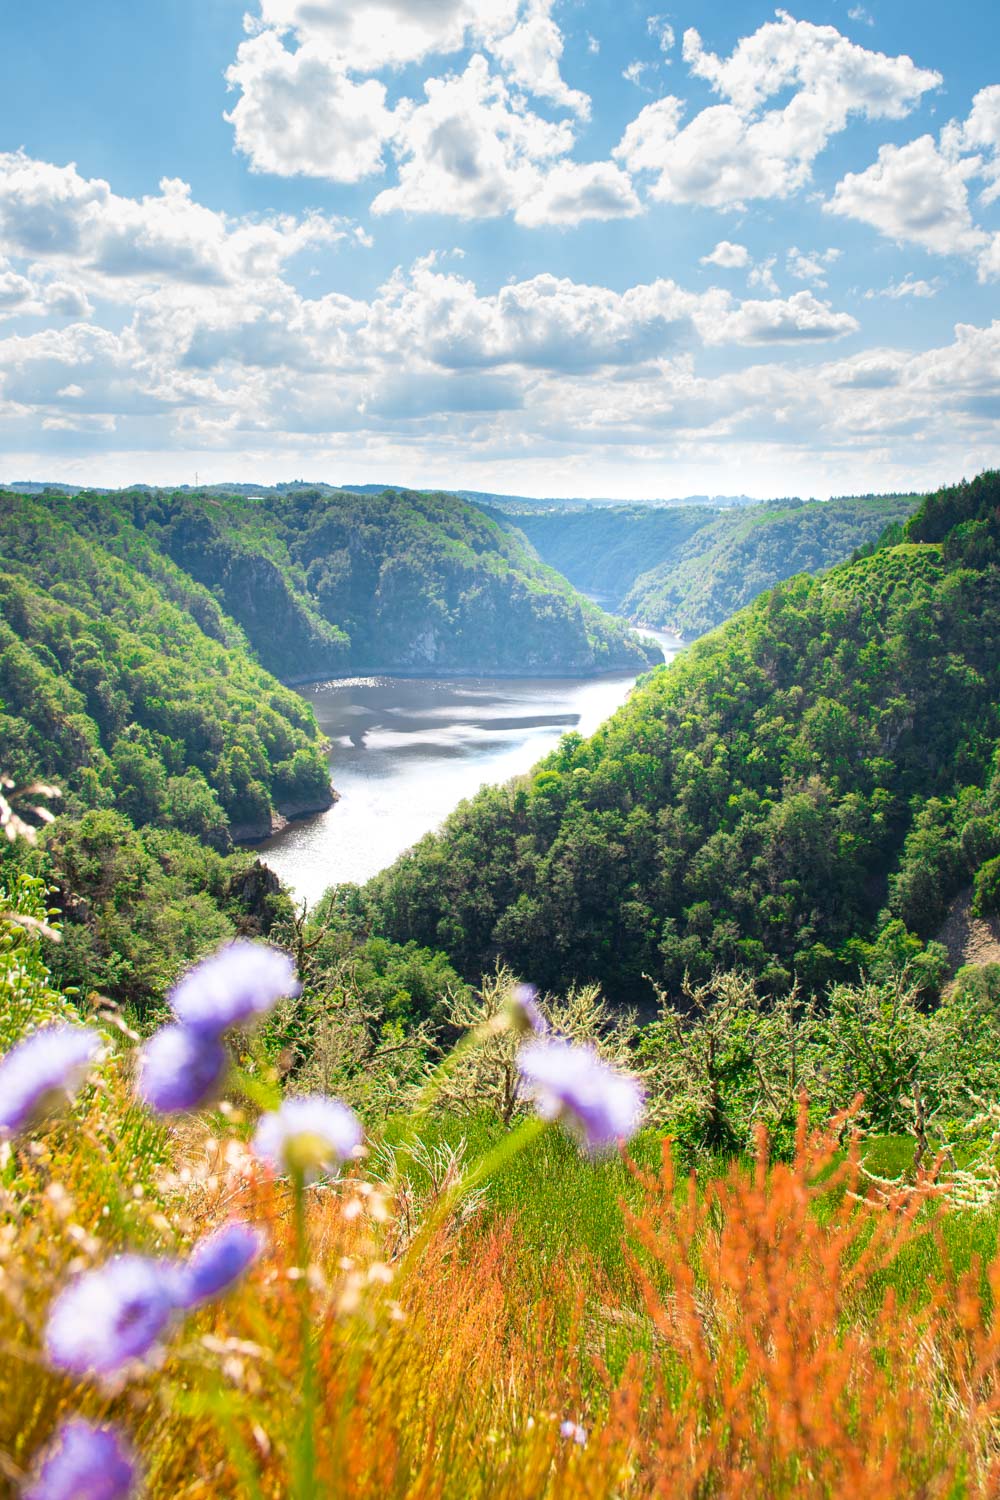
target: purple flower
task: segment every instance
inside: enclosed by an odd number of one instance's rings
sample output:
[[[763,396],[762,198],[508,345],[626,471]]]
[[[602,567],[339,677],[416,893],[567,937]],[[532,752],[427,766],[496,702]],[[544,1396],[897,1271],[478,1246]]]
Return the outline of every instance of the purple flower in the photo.
[[[643,1093],[637,1081],[603,1061],[593,1048],[559,1040],[529,1042],[518,1054],[518,1065],[525,1091],[533,1098],[538,1115],[547,1120],[560,1119],[571,1129],[585,1149],[593,1154],[608,1150],[620,1141],[629,1139],[640,1126],[643,1115]]]
[[[217,1037],[195,1033],[182,1026],[172,1025],[161,1029],[147,1043],[141,1052],[137,1090],[140,1098],[153,1109],[163,1114],[172,1114],[195,1110],[211,1100],[219,1091],[227,1070],[229,1058],[225,1047]]]
[[[257,1260],[265,1247],[265,1237],[261,1231],[245,1223],[233,1222],[205,1239],[195,1249],[186,1263],[179,1268],[174,1279],[174,1301],[177,1306],[189,1309],[210,1301],[228,1291]]]
[[[24,1500],[126,1500],[134,1491],[137,1476],[133,1459],[115,1430],[109,1427],[96,1427],[80,1419],[73,1419],[63,1425],[55,1441],[45,1452],[35,1480],[24,1493]]]
[[[322,1096],[307,1096],[286,1100],[277,1112],[266,1114],[262,1117],[253,1141],[253,1150],[258,1157],[279,1172],[299,1173],[306,1179],[335,1172],[342,1162],[356,1156],[362,1140],[362,1127],[351,1109],[339,1101]]]
[[[215,1038],[231,1027],[245,1025],[268,1013],[281,998],[298,996],[301,989],[295,975],[294,963],[288,955],[265,944],[237,940],[225,946],[191,970],[174,988],[169,998],[176,1017],[188,1031]]]
[[[560,1434],[564,1439],[571,1440],[581,1446],[585,1446],[587,1442],[587,1430],[579,1424],[567,1419],[562,1422],[560,1428]]]
[[[515,987],[509,1006],[509,1014],[514,1030],[523,1036],[543,1036],[548,1035],[550,1028],[538,1004],[538,991],[536,987],[528,984],[520,984]]]
[[[148,1259],[134,1255],[123,1255],[92,1271],[83,1274],[61,1293],[50,1310],[45,1342],[50,1364],[78,1375],[110,1375],[147,1354],[167,1328],[174,1313],[172,1286],[176,1273],[172,1263]]]
[[[0,1063],[0,1133],[16,1133],[39,1120],[56,1104],[61,1102],[81,1084],[101,1045],[100,1035],[91,1028],[67,1024],[57,1024],[40,1029],[17,1044]]]

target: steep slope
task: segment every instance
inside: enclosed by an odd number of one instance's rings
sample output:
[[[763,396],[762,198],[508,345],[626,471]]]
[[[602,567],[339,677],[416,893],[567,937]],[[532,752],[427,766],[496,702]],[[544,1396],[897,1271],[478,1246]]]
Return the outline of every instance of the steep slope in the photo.
[[[766,589],[798,573],[820,571],[842,561],[879,536],[888,524],[904,522],[917,504],[915,497],[862,497],[822,502],[782,501],[724,510],[690,506],[665,510],[639,506],[545,514],[518,514],[510,517],[543,557],[578,587],[598,597],[609,607],[645,624],[672,629],[693,639],[724,621]]]
[[[241,633],[207,592],[133,537],[128,538],[131,561],[123,560],[59,516],[48,501],[0,494],[0,768],[19,782],[40,776],[58,781],[75,809],[117,806],[138,825],[159,824],[180,828],[225,848],[232,837],[265,835],[278,812],[296,813],[330,806],[332,795],[319,730],[310,708],[255,663]]]
[[[877,539],[887,526],[903,524],[918,503],[915,496],[848,499],[757,507],[741,513],[730,513],[698,532],[673,558],[639,575],[625,596],[615,603],[630,617],[676,630],[693,639],[714,628],[770,587],[801,572],[820,572],[850,557],[852,553]]]
[[[565,575],[578,588],[603,600],[616,609],[634,586],[636,579],[656,563],[681,556],[685,545],[719,520],[720,511],[707,507],[654,508],[638,505],[601,509],[589,508],[565,512],[519,513],[505,518],[522,532],[544,560]]]
[[[392,491],[376,495],[335,492],[326,487],[291,487],[254,496],[138,490],[119,495],[49,496],[53,511],[148,573],[162,557],[213,594],[242,629],[264,665],[287,681],[303,681],[348,671],[584,676],[607,669],[633,670],[660,659],[634,638],[623,623],[601,612],[541,561],[520,535],[455,497]]]
[[[1000,904],[1000,562],[1000,473],[928,498],[908,526],[906,539],[815,579],[800,577],[772,591],[637,689],[626,706],[588,742],[572,735],[527,778],[483,792],[361,893],[343,898],[354,914],[392,938],[441,946],[470,974],[501,958],[543,984],[598,978],[619,998],[649,993],[644,974],[676,987],[685,971],[704,977],[718,964],[750,968],[774,988],[819,985],[883,951],[914,952],[936,932],[953,894],[973,882],[983,912]]]

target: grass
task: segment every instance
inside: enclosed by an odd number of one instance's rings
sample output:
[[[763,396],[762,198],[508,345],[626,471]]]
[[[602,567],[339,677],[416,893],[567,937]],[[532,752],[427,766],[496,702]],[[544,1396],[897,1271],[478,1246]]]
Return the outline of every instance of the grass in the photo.
[[[461,1173],[500,1143],[503,1128],[488,1119],[433,1119],[395,1192],[377,1186],[389,1160],[376,1141],[367,1162],[343,1182],[310,1190],[306,1226],[312,1267],[304,1281],[291,1190],[261,1175],[235,1133],[219,1134],[220,1117],[168,1132],[136,1115],[120,1065],[110,1064],[75,1114],[6,1155],[0,1255],[0,1468],[12,1494],[56,1426],[73,1411],[122,1425],[143,1457],[147,1500],[342,1496],[347,1500],[596,1500],[675,1496],[984,1497],[998,1492],[999,1343],[991,1310],[1000,1281],[997,1210],[953,1211],[931,1189],[874,1196],[836,1133],[800,1141],[794,1163],[710,1162],[693,1178],[678,1172],[653,1131],[634,1141],[631,1161],[590,1162],[554,1127],[530,1143],[468,1200],[460,1192]],[[193,1316],[172,1336],[161,1362],[108,1389],[58,1378],[40,1357],[47,1306],[68,1275],[126,1246],[169,1255],[234,1215],[265,1224],[272,1248],[235,1295]],[[302,1469],[303,1309],[315,1352],[316,1446]],[[908,1164],[904,1141],[864,1142],[864,1161],[881,1175]],[[564,1421],[586,1429],[585,1445],[561,1434]]]

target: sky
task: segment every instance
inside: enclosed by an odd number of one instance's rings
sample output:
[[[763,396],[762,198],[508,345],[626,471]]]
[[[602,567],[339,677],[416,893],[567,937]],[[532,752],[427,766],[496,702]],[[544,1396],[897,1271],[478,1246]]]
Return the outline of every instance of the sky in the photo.
[[[248,0],[0,1],[0,483],[34,478],[99,485],[328,480],[558,496],[668,498],[691,494],[818,495],[927,489],[1000,464],[1000,39],[995,0],[809,0],[788,11],[740,0],[604,0]]]

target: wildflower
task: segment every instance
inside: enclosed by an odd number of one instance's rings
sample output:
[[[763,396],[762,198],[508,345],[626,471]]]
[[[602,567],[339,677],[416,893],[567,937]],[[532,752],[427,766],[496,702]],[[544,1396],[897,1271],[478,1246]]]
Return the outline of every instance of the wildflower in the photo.
[[[579,1424],[567,1419],[563,1421],[560,1427],[560,1434],[564,1439],[573,1441],[581,1446],[585,1446],[587,1442],[587,1430]]]
[[[530,984],[519,984],[515,988],[508,1006],[509,1023],[514,1031],[523,1036],[543,1036],[549,1033],[549,1026],[538,1004],[538,989]]]
[[[173,1300],[178,1307],[189,1309],[210,1301],[226,1292],[246,1273],[263,1251],[265,1238],[262,1232],[246,1223],[234,1222],[221,1229],[201,1242],[184,1265],[178,1269],[174,1282]]]
[[[362,1127],[352,1110],[340,1101],[322,1096],[306,1096],[287,1100],[278,1111],[263,1116],[253,1141],[253,1149],[257,1156],[276,1170],[299,1174],[306,1179],[336,1171],[340,1164],[356,1155],[362,1139]]]
[[[62,1426],[55,1442],[46,1451],[35,1480],[24,1493],[24,1500],[125,1500],[134,1493],[136,1470],[131,1456],[115,1430],[109,1427],[96,1427],[80,1419],[73,1419]]]
[[[76,1374],[110,1375],[150,1352],[171,1321],[175,1306],[171,1288],[175,1273],[170,1263],[125,1254],[92,1271],[83,1274],[61,1293],[50,1311],[46,1335],[46,1348],[50,1364]]]
[[[220,1088],[228,1066],[228,1052],[218,1037],[197,1034],[182,1025],[163,1026],[142,1049],[137,1090],[141,1099],[152,1108],[163,1114],[181,1113],[199,1108],[213,1098]]]
[[[238,940],[225,946],[191,970],[174,988],[169,998],[176,1017],[190,1032],[215,1038],[231,1027],[245,1025],[268,1013],[281,998],[297,996],[301,991],[291,957],[264,944]]]
[[[561,1119],[571,1129],[585,1149],[594,1154],[613,1147],[617,1142],[629,1139],[639,1127],[643,1114],[643,1094],[638,1082],[601,1059],[593,1048],[560,1040],[530,1042],[519,1052],[518,1065],[524,1087],[534,1101],[538,1114],[545,1120]]]
[[[61,1102],[81,1084],[100,1047],[100,1037],[93,1028],[59,1023],[37,1031],[16,1045],[0,1063],[0,1132],[18,1132],[40,1119],[55,1105]]]

